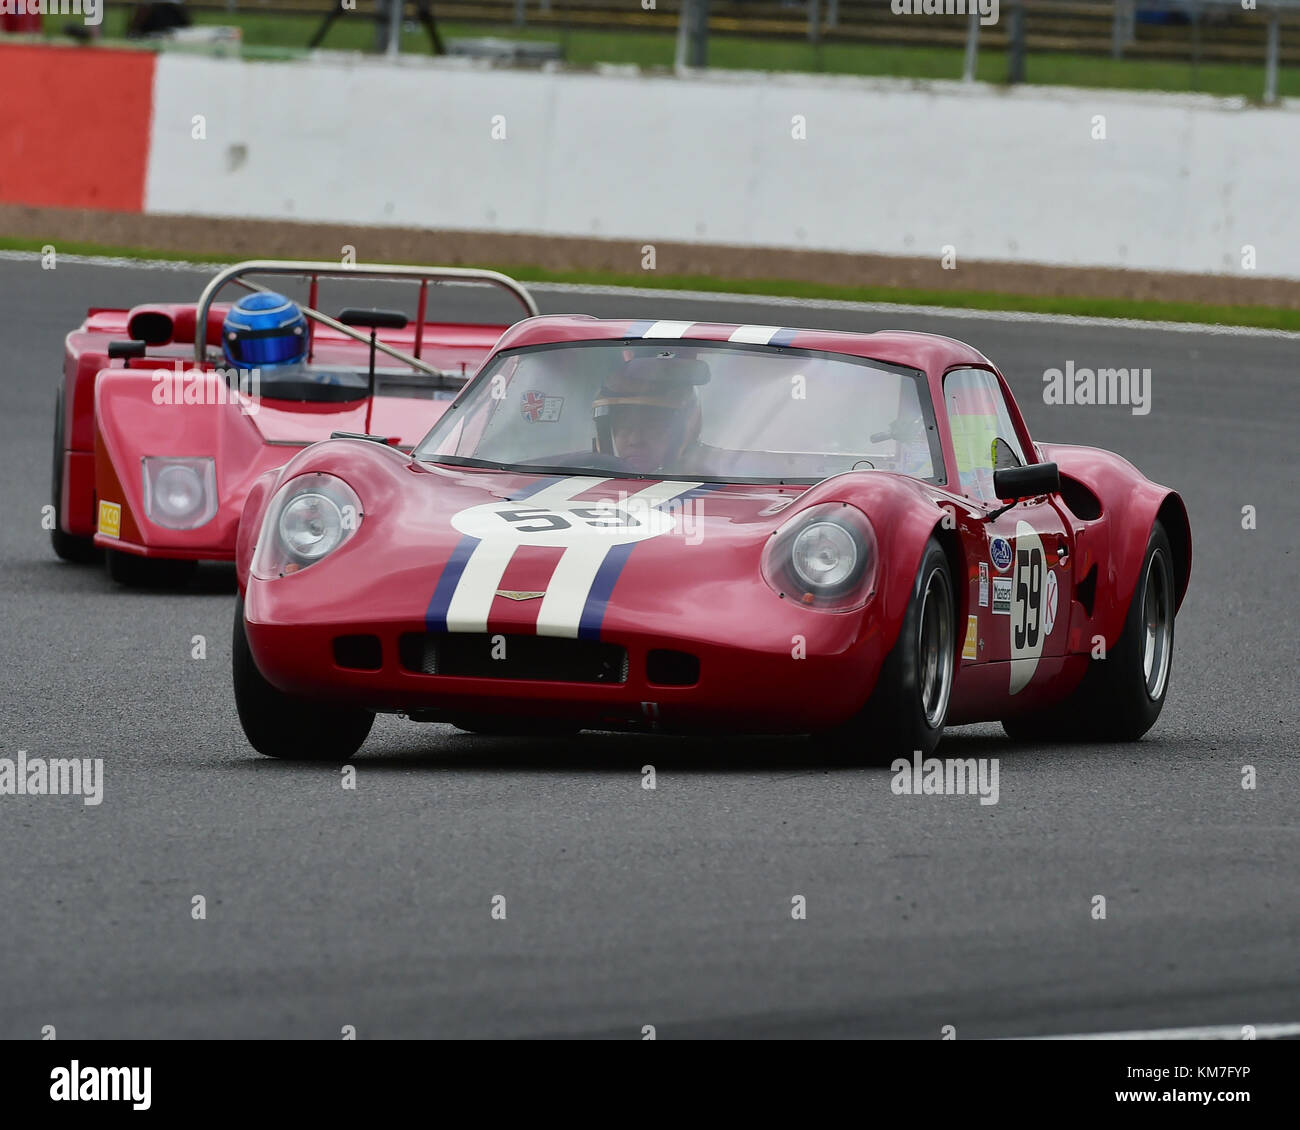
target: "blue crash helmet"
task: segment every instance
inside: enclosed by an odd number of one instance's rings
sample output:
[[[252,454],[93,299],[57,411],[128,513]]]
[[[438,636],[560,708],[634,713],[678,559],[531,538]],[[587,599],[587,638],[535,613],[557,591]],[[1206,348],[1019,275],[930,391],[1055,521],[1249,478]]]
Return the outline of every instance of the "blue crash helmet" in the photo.
[[[229,310],[222,327],[222,344],[224,355],[231,365],[238,368],[249,369],[301,363],[305,359],[308,348],[308,329],[306,319],[296,302],[274,292],[258,292],[243,298]]]

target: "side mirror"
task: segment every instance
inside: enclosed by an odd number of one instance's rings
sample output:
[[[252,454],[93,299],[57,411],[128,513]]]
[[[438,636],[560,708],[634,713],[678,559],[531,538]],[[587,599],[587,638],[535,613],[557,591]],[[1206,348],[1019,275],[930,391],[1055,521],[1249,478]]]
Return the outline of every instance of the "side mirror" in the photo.
[[[109,342],[107,349],[108,358],[126,360],[145,356],[148,348],[146,341],[132,340],[118,340]]]
[[[1032,464],[995,470],[993,477],[994,492],[999,499],[1005,502],[1058,493],[1060,489],[1060,479],[1058,466],[1055,462]]]
[[[409,320],[405,314],[399,311],[372,309],[346,308],[340,312],[338,320],[346,325],[376,329],[382,328],[400,330],[407,326]]]

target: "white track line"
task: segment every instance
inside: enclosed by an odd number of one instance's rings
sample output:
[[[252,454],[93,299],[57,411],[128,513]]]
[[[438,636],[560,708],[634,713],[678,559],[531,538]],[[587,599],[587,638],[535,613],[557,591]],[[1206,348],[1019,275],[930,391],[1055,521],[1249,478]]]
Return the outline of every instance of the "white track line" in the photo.
[[[1300,339],[1300,332],[1233,325],[1192,323],[1016,311],[980,310],[967,308],[736,293],[547,282],[524,284],[528,289],[542,293],[575,294],[676,301],[721,302],[761,306],[919,316],[1005,323],[1031,323],[1168,332],[1198,335]],[[211,272],[225,264],[65,254],[58,255],[59,263],[117,268],[182,272]],[[39,261],[39,252],[0,250],[0,261]]]
[[[1125,1040],[1148,1041],[1211,1040],[1243,1040],[1243,1025],[1224,1025],[1195,1028],[1143,1030],[1121,1032],[1060,1035],[1029,1038],[1040,1040]],[[1300,1037],[1300,1023],[1252,1025],[1257,1040]]]

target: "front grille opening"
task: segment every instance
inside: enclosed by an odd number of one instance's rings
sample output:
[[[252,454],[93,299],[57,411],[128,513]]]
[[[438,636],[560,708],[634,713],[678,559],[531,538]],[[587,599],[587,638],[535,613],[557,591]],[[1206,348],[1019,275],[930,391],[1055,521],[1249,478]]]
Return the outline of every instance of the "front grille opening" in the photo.
[[[622,684],[627,682],[628,662],[626,649],[617,645],[595,641],[498,633],[407,633],[399,639],[400,662],[405,670],[430,675],[585,683]]]
[[[652,684],[667,686],[692,686],[699,682],[700,664],[698,657],[689,653],[665,649],[655,649],[649,651],[647,658],[647,681]]]
[[[380,639],[373,634],[337,636],[332,643],[335,662],[341,668],[361,670],[379,670],[382,666],[382,647]]]

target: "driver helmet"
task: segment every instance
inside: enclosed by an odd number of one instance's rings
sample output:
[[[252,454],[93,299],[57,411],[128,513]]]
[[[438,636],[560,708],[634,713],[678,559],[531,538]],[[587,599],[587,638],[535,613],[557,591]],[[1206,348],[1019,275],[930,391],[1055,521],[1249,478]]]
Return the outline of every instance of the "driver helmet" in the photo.
[[[222,327],[222,349],[227,360],[233,367],[241,369],[265,368],[303,363],[308,349],[308,331],[306,319],[297,303],[277,293],[262,291],[244,297],[228,311]]]
[[[658,355],[633,357],[605,381],[593,402],[597,452],[622,458],[626,454],[617,450],[616,434],[623,422],[633,420],[648,424],[663,442],[659,466],[669,466],[700,438],[702,419],[696,386],[709,382],[709,369],[702,360],[663,353]]]

